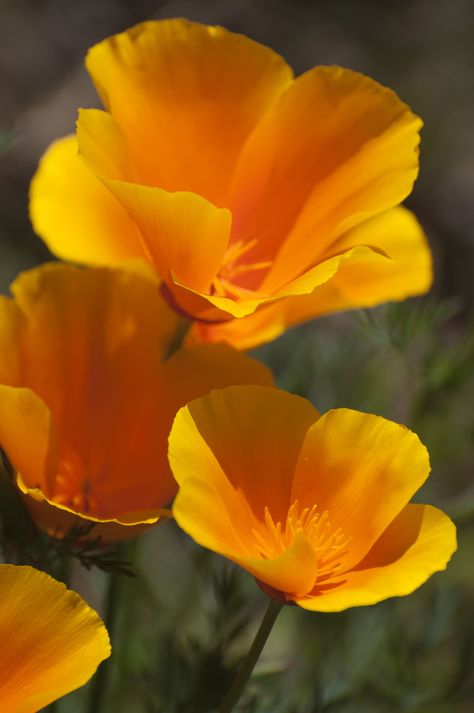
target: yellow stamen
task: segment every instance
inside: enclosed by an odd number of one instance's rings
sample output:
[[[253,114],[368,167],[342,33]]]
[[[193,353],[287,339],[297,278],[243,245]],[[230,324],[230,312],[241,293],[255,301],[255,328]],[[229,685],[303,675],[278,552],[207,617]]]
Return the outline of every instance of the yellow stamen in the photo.
[[[329,515],[327,511],[319,513],[316,504],[304,508],[300,513],[298,500],[289,507],[284,527],[280,521],[274,522],[268,507],[265,507],[262,527],[258,530],[252,530],[255,540],[255,550],[257,555],[269,559],[278,557],[290,548],[296,534],[302,532],[316,555],[318,564],[317,571],[317,584],[330,579],[341,569],[350,539],[345,536],[341,528],[333,529],[329,520]]]

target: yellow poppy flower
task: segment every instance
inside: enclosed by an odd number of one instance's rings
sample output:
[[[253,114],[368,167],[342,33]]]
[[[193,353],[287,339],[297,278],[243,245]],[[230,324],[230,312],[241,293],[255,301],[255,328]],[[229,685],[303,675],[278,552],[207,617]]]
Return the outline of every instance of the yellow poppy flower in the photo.
[[[39,527],[59,534],[76,522],[77,514],[89,521],[107,523],[101,533],[108,539],[136,534],[134,526],[154,524],[177,489],[166,460],[167,438],[177,408],[216,386],[250,383],[272,384],[268,368],[225,345],[200,344],[166,356],[176,336],[179,319],[158,294],[155,283],[129,271],[79,268],[51,263],[22,274],[12,285],[13,299],[0,298],[0,443],[17,473],[18,484]]]
[[[244,386],[217,390],[179,410],[169,438],[169,463],[180,487],[172,510],[176,521],[196,542],[228,558],[252,573],[268,594],[311,610],[336,611],[355,606],[372,604],[389,597],[410,594],[433,573],[444,568],[456,547],[455,527],[447,516],[432,506],[408,503],[429,475],[429,455],[417,436],[405,427],[376,416],[345,409],[332,410],[321,416],[305,399],[280,391],[256,386]]]
[[[227,30],[181,20],[150,21],[101,42],[90,50],[86,64],[107,111],[81,110],[76,134],[56,142],[44,156],[31,187],[31,214],[34,227],[55,254],[66,259],[96,264],[116,264],[130,258],[145,258],[161,278],[170,303],[205,325],[195,327],[195,338],[216,341],[224,339],[239,347],[271,339],[292,323],[337,309],[371,305],[424,292],[431,284],[431,258],[423,233],[413,216],[398,206],[411,191],[417,172],[420,121],[393,92],[359,73],[337,67],[317,67],[296,78],[282,57],[266,47]]]
[[[86,683],[94,673],[98,665],[111,654],[108,634],[100,618],[78,595],[44,573],[27,566],[0,565],[0,692],[1,710],[5,713],[35,713],[54,701]]]

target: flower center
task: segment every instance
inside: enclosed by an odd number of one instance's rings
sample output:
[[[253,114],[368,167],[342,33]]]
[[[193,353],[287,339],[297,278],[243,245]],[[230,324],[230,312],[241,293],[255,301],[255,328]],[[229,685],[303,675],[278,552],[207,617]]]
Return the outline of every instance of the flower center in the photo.
[[[235,281],[243,276],[247,277],[252,273],[267,269],[271,265],[271,261],[252,262],[240,263],[240,259],[254,248],[257,243],[256,239],[248,241],[240,240],[234,241],[228,248],[226,253],[218,275],[213,280],[211,286],[211,294],[221,296],[228,296],[232,298],[242,298],[255,297],[258,293],[241,285],[235,284]]]
[[[318,564],[317,571],[317,585],[335,576],[343,565],[344,556],[347,552],[347,547],[350,541],[350,537],[346,537],[341,528],[334,529],[331,525],[327,511],[319,513],[316,505],[300,510],[297,499],[289,508],[284,527],[280,521],[275,523],[267,506],[264,511],[264,522],[261,531],[253,530],[256,548],[260,556],[270,560],[282,554],[290,548],[296,534],[302,532],[316,555]]]

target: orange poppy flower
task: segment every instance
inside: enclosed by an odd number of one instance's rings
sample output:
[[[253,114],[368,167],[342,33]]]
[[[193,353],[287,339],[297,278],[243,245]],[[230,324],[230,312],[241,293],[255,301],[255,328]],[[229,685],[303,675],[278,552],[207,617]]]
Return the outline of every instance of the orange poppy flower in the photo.
[[[248,382],[272,384],[270,372],[263,365],[224,345],[201,344],[166,356],[175,339],[180,320],[159,296],[155,283],[129,271],[79,268],[51,263],[22,274],[12,285],[13,299],[0,298],[0,443],[17,473],[17,482],[38,525],[52,532],[62,532],[76,522],[77,514],[89,521],[109,523],[102,534],[110,539],[136,533],[132,525],[155,523],[177,489],[166,459],[168,433],[179,406],[215,387]]]
[[[196,542],[228,558],[251,572],[268,594],[311,610],[336,611],[355,606],[372,604],[389,597],[410,594],[433,573],[444,568],[456,547],[455,527],[447,516],[432,506],[408,503],[429,475],[429,455],[417,436],[406,428],[376,416],[345,409],[332,410],[321,416],[305,399],[277,390],[248,385],[217,390],[179,410],[169,438],[169,462],[180,488],[172,509],[176,521]]]
[[[334,309],[370,305],[427,291],[431,282],[431,255],[415,218],[397,206],[410,192],[417,174],[420,119],[391,91],[363,75],[338,67],[317,67],[296,78],[284,60],[269,48],[218,27],[210,27],[182,20],[147,22],[92,47],[85,62],[107,111],[81,110],[75,136],[55,142],[43,158],[31,187],[31,215],[35,229],[55,254],[66,259],[98,264],[114,264],[133,257],[145,258],[160,276],[169,301],[188,315],[212,326],[196,330],[196,338],[215,340],[223,338],[239,346],[272,338],[287,325]],[[255,314],[255,320],[240,324],[240,319]]]
[[[94,673],[100,662],[110,656],[110,646],[108,634],[100,618],[78,595],[44,573],[27,566],[0,565],[0,669],[0,694],[1,708],[4,713],[35,713],[54,701],[85,684]]]

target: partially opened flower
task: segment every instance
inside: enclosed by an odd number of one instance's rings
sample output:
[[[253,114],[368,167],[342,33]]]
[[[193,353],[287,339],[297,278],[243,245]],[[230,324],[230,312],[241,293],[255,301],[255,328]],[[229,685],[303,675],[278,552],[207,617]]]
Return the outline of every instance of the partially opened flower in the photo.
[[[0,692],[1,710],[5,713],[35,713],[56,700],[86,683],[94,673],[98,665],[111,654],[108,634],[100,618],[78,595],[44,573],[27,566],[0,565]]]
[[[179,319],[160,297],[154,283],[134,273],[104,269],[83,269],[57,264],[50,264],[22,274],[12,285],[13,299],[0,298],[0,443],[14,468],[28,506],[40,526],[59,533],[73,525],[78,515],[92,522],[106,522],[109,526],[104,535],[109,538],[133,534],[133,525],[155,523],[177,489],[166,460],[167,438],[176,411],[189,400],[208,392],[212,387],[248,383],[271,384],[271,375],[263,365],[224,345],[203,344],[177,351],[166,359],[179,327]]]
[[[219,27],[210,27],[182,20],[147,22],[100,43],[88,52],[87,67],[107,110],[81,110],[77,134],[55,143],[44,156],[31,189],[31,214],[34,226],[55,254],[67,259],[98,264],[118,263],[132,257],[146,258],[163,281],[168,300],[181,311],[206,323],[233,321],[232,326],[196,328],[196,338],[214,340],[224,338],[238,346],[249,344],[269,339],[294,322],[337,309],[374,304],[427,291],[431,281],[431,256],[420,228],[413,217],[398,206],[411,191],[418,169],[419,119],[389,90],[363,75],[338,67],[316,67],[295,79],[289,66],[271,49]],[[259,328],[239,321],[255,314]]]
[[[314,611],[337,611],[353,606],[373,604],[385,598],[409,594],[435,572],[444,569],[456,547],[455,527],[445,514],[432,506],[408,503],[430,473],[428,454],[416,435],[403,426],[373,415],[338,408],[321,416],[305,399],[276,390],[244,385],[216,391],[183,407],[176,417],[169,440],[169,462],[180,488],[172,510],[178,523],[198,543],[236,562],[254,575],[269,595]]]

